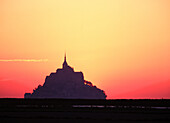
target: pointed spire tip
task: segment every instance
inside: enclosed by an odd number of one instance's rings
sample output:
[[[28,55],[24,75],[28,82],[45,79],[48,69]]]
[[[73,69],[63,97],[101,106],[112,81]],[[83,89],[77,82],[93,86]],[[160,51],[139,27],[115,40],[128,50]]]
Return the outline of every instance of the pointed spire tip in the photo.
[[[66,61],[66,53],[65,51],[64,61]]]

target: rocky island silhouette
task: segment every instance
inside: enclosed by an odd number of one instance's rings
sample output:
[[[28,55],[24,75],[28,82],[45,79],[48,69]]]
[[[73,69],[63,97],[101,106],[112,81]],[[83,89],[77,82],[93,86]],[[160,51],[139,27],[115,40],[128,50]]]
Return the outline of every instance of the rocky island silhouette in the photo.
[[[59,69],[56,70],[56,73],[52,73],[48,76],[47,76],[43,85],[44,86],[39,85],[36,89],[34,89],[32,93],[26,93],[24,94],[24,98],[51,98],[70,99],[106,99],[107,96],[106,95],[104,91],[98,88],[91,83],[91,82],[84,80],[84,77],[82,72],[75,72],[73,68],[69,66],[66,60],[66,53],[65,55],[63,65],[63,67]]]

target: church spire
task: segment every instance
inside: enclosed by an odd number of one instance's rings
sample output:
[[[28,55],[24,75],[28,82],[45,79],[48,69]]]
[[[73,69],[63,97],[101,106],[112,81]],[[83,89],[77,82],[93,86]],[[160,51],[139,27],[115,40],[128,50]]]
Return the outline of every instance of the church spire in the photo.
[[[63,65],[63,70],[70,71],[74,71],[74,69],[70,67],[67,63],[66,58],[66,52],[65,52]]]
[[[63,65],[63,68],[66,68],[68,65],[66,59],[66,51],[65,53]]]
[[[65,51],[64,61],[66,61],[66,53]]]

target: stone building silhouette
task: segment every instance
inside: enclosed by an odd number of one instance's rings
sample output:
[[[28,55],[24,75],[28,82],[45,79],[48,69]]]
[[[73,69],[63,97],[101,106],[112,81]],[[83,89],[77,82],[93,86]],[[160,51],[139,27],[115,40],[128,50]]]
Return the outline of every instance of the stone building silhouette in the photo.
[[[82,72],[75,72],[73,68],[69,66],[66,60],[66,53],[65,55],[63,65],[61,69],[57,69],[56,72],[57,73],[52,73],[48,76],[46,77],[45,82],[42,87],[40,84],[34,91],[33,89],[33,93],[25,93],[24,98],[55,98],[74,99],[106,99],[106,95],[104,91],[98,88],[91,83],[91,82],[84,80],[84,77]]]

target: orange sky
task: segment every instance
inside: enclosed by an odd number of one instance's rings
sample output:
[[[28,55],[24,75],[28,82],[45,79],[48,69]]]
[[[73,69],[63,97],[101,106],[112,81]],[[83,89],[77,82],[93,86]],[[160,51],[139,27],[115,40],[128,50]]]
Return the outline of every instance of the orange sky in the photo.
[[[170,0],[0,0],[0,69],[0,97],[23,97],[25,92],[31,92],[39,84],[43,84],[46,76],[53,72],[58,68],[61,67],[65,51],[67,52],[67,58],[69,65],[75,68],[76,71],[81,71],[84,73],[85,79],[90,81],[95,85],[105,91],[109,99],[120,98],[170,98],[170,74],[170,4]]]

